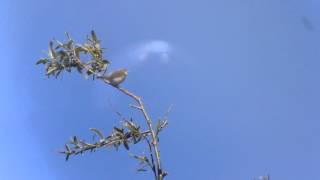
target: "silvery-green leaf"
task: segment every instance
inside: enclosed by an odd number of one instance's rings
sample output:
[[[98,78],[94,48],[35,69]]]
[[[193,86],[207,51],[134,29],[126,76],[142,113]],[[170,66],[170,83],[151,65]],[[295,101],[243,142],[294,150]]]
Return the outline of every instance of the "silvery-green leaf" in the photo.
[[[90,130],[96,133],[100,138],[100,139],[104,139],[104,136],[98,129],[94,128],[90,128]]]
[[[71,152],[71,150],[69,146],[70,145],[65,144],[65,147],[67,151],[67,154]]]
[[[64,47],[64,44],[59,41],[55,39],[53,40],[58,44],[56,48],[54,49],[58,49]]]
[[[46,58],[41,58],[43,59],[39,59],[36,63],[36,65],[41,64],[46,64],[49,60]]]
[[[57,67],[53,66],[55,67],[49,67],[48,71],[47,71],[46,75],[50,75],[54,73],[57,69]]]
[[[55,59],[56,59],[56,55],[57,56],[53,48],[53,43],[54,42],[50,41],[49,46],[48,54],[50,58]]]

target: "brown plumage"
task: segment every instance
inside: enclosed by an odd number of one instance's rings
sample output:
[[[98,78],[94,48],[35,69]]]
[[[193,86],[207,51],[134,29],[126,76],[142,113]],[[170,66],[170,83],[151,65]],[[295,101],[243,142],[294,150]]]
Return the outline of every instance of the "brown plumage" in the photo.
[[[114,86],[117,86],[125,80],[128,74],[128,70],[124,68],[125,69],[120,69],[112,72],[109,74],[105,76],[98,77],[98,78],[103,80],[105,82]]]

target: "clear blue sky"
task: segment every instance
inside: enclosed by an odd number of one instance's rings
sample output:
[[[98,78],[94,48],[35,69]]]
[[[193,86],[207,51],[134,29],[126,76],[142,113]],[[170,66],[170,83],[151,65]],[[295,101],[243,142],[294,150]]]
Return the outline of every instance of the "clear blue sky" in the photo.
[[[107,133],[119,120],[109,107],[109,102],[126,116],[131,114],[127,107],[129,99],[113,89],[99,82],[84,79],[76,74],[65,74],[57,80],[45,78],[43,68],[35,66],[35,61],[44,55],[42,51],[47,49],[47,43],[54,37],[62,40],[65,31],[70,32],[76,40],[81,41],[94,28],[108,50],[105,55],[114,63],[110,68],[129,67],[129,76],[124,85],[143,97],[149,112],[154,119],[159,118],[170,104],[175,104],[170,116],[169,127],[161,136],[160,146],[164,167],[169,173],[168,180],[194,179],[209,180],[249,180],[256,176],[270,174],[273,180],[319,179],[320,143],[320,81],[320,2],[315,0],[294,1],[284,0],[200,0],[196,1],[172,0],[120,0],[116,1],[98,0],[85,1],[41,0],[3,0],[0,4],[0,51],[1,55],[0,88],[0,179],[21,180],[60,180],[153,179],[151,173],[138,174],[134,171],[137,163],[122,150],[118,152],[106,149],[81,157],[74,157],[65,163],[64,157],[56,152],[74,134],[89,140],[91,134],[87,128],[96,127]],[[141,121],[141,117],[134,113],[136,121]]]

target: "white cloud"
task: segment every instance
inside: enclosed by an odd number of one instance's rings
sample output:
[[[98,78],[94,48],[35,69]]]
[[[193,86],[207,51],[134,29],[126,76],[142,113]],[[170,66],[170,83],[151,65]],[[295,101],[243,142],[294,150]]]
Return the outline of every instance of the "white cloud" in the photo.
[[[125,67],[129,69],[129,71],[130,71],[137,68],[142,65],[143,65],[147,62],[159,62],[163,64],[168,64],[172,60],[173,50],[171,43],[168,42],[163,40],[144,40],[146,41],[142,41],[130,45],[130,44],[117,52],[113,52],[115,53],[114,55],[110,57],[111,63],[111,69],[116,69]]]
[[[131,47],[128,52],[129,56],[134,60],[136,60],[139,62],[145,62],[149,60],[151,60],[150,56],[154,56],[158,57],[156,59],[163,63],[167,63],[170,62],[170,55],[172,51],[172,47],[171,46],[167,41],[159,40],[149,40],[151,41],[147,41],[140,43],[139,43]]]
[[[129,70],[129,74],[132,73],[147,62],[150,61],[159,62],[163,64],[167,64],[171,61],[172,51],[172,46],[169,42],[162,40],[145,40],[147,41],[142,41],[127,46],[119,50],[113,54],[110,58],[111,63],[109,68],[110,71],[121,68],[126,68]],[[106,108],[106,104],[105,101],[101,101],[101,97],[106,95],[106,88],[97,88],[93,98],[100,100],[95,103],[99,108]],[[100,87],[105,85],[98,83]]]

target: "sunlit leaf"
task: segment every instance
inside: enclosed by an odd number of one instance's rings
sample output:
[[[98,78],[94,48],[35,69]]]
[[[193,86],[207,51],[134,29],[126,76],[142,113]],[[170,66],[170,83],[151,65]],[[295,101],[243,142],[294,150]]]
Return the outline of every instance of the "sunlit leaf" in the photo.
[[[55,59],[56,59],[57,56],[56,53],[53,48],[53,43],[54,42],[50,41],[49,46],[48,54],[50,58]]]
[[[100,138],[100,139],[104,139],[104,136],[98,129],[94,128],[90,128],[90,130],[96,133]]]
[[[53,40],[58,44],[55,49],[63,48],[64,46],[65,45],[61,42],[55,39]]]
[[[146,156],[144,156],[132,155],[134,158],[142,162],[148,162],[148,160]]]
[[[46,75],[50,75],[54,73],[57,69],[57,67],[53,66],[54,67],[49,67],[48,71],[47,71]]]

